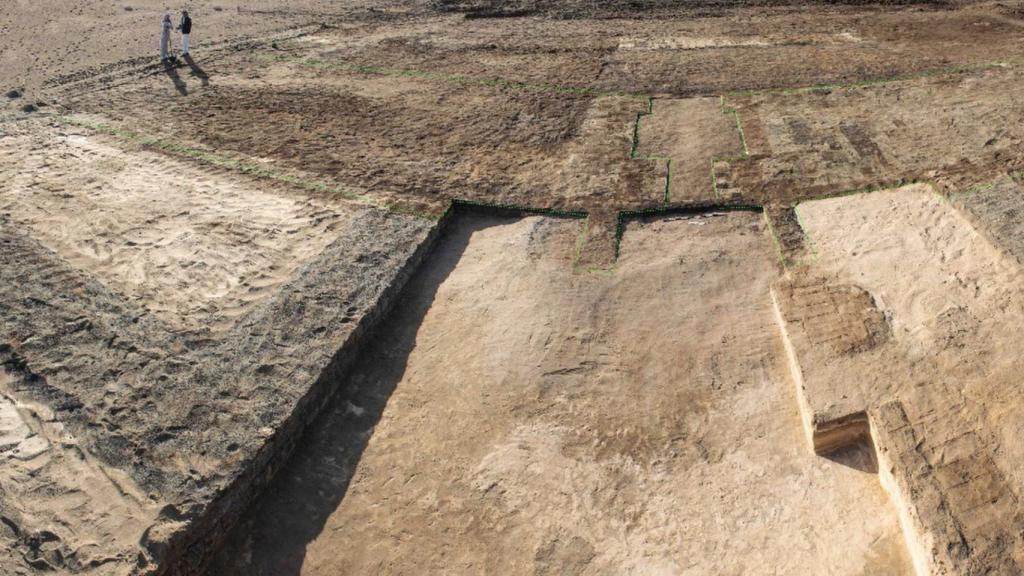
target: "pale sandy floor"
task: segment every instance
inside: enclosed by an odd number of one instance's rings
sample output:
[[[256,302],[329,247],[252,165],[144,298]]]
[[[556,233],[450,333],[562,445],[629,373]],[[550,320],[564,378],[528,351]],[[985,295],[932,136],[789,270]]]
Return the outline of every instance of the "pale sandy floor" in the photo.
[[[770,310],[768,284],[775,276],[774,257],[759,214],[733,214],[629,226],[618,271],[609,276],[573,274],[561,255],[575,238],[577,224],[530,217],[520,221],[460,222],[413,285],[413,291],[339,401],[221,559],[217,572],[244,574],[700,574],[882,575],[907,573],[901,532],[876,477],[860,454],[850,455],[846,464],[813,456],[805,445]]]
[[[323,0],[195,0],[178,4],[149,0],[129,0],[114,2],[103,0],[79,0],[71,4],[64,2],[32,2],[25,0],[8,0],[0,4],[0,89],[27,86],[31,95],[45,80],[90,68],[107,66],[129,58],[143,57],[152,62],[158,60],[160,20],[168,12],[177,26],[180,8],[187,6],[193,17],[192,50],[201,61],[210,47],[218,43],[243,36],[257,37],[282,28],[302,25],[354,10],[365,10],[376,3],[371,1]],[[176,32],[172,37],[172,49],[180,49],[180,37]]]
[[[815,253],[814,268],[868,289],[891,315],[894,337],[905,345],[912,360],[933,354],[942,342],[940,337],[951,314],[967,314],[980,321],[990,314],[1020,311],[1020,284],[1024,277],[1019,265],[999,252],[948,202],[923,184],[899,189],[801,204],[797,212]],[[1006,327],[986,321],[978,326],[983,332]]]
[[[0,211],[9,214],[12,225],[24,227],[33,237],[77,267],[89,271],[108,286],[127,295],[173,325],[188,328],[206,327],[223,329],[324,249],[350,220],[352,212],[337,202],[290,193],[276,193],[264,182],[240,180],[225,172],[216,172],[154,152],[137,150],[128,155],[98,136],[72,128],[51,128],[0,139],[0,171],[6,175],[0,186]]]
[[[867,367],[851,377],[862,381],[881,373],[880,380],[893,382],[891,391],[874,391],[876,397],[903,397],[910,415],[953,409],[956,413],[923,429],[926,442],[943,446],[967,428],[979,437],[978,453],[992,458],[1007,480],[1007,489],[1019,496],[1024,490],[1024,475],[1019,464],[1024,456],[1024,396],[1018,384],[1024,350],[1018,333],[1024,321],[1024,270],[1016,261],[989,243],[951,204],[921,185],[901,189],[807,203],[798,208],[801,220],[814,246],[816,269],[871,291],[893,327],[895,360]],[[950,384],[958,393],[952,396],[927,391],[937,384]],[[958,457],[959,451],[946,446],[947,456],[938,451],[938,464]]]

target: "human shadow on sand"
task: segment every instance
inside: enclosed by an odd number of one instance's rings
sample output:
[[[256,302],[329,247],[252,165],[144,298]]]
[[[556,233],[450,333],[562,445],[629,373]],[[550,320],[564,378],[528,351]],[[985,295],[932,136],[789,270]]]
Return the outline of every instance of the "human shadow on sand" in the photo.
[[[165,73],[169,76],[179,94],[184,96],[188,94],[186,83],[181,78],[177,70],[177,64],[175,60],[165,60],[163,63]]]
[[[207,86],[209,83],[209,76],[195,61],[189,53],[182,56],[185,63],[189,66],[192,75],[199,78],[203,87]]]
[[[308,429],[290,461],[233,530],[224,546],[216,555],[207,571],[207,576],[292,576],[300,574],[308,545],[320,535],[328,519],[340,506],[362,456],[393,392],[405,373],[410,355],[416,345],[418,331],[437,294],[438,289],[456,267],[474,233],[485,228],[510,222],[510,218],[477,216],[455,216],[435,248],[409,282],[393,309],[364,349],[335,396],[322,415]]]

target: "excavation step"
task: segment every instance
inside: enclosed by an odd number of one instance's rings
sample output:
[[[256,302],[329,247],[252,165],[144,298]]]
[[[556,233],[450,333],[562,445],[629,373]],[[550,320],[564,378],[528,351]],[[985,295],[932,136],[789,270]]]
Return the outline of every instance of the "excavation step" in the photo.
[[[798,219],[795,208],[788,206],[772,205],[765,208],[764,213],[784,265],[790,267],[806,264],[812,255],[807,243],[806,237]]]
[[[1022,417],[1018,388],[1021,361],[1014,335],[1021,323],[1021,266],[992,244],[993,230],[981,231],[930,187],[919,185],[803,203],[796,210],[815,251],[809,268],[790,271],[791,279],[773,286],[776,315],[786,343],[809,439],[819,454],[862,432],[867,422],[883,482],[902,517],[904,535],[919,575],[1012,575],[1024,573],[1024,525],[1017,487],[1021,485],[1019,436]],[[1009,215],[1004,205],[993,210]]]
[[[831,283],[820,279],[788,280],[774,284],[771,291],[776,318],[782,335],[793,379],[796,385],[801,414],[808,442],[816,453],[826,454],[864,438],[868,433],[865,396],[860,383],[840,376],[849,373],[851,363],[859,361],[855,356],[873,350],[891,337],[888,322],[870,294],[857,286]]]
[[[876,449],[880,479],[899,513],[904,536],[918,576],[928,576],[934,574],[960,574],[957,568],[967,556],[966,543],[948,508],[930,465],[918,449],[918,440],[901,403],[890,402],[872,411],[872,439]]]

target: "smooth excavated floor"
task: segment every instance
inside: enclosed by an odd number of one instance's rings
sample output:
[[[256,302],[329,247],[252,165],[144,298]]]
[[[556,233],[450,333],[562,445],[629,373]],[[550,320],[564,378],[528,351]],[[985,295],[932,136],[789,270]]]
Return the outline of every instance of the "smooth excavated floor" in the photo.
[[[618,269],[609,275],[573,274],[565,255],[577,236],[578,223],[538,218],[457,220],[327,414],[263,500],[236,531],[209,574],[664,574],[909,575],[909,564],[896,516],[878,482],[869,454],[857,451],[832,459],[816,457],[807,449],[771,308],[769,285],[779,272],[760,214],[733,213],[659,220],[628,226]]]

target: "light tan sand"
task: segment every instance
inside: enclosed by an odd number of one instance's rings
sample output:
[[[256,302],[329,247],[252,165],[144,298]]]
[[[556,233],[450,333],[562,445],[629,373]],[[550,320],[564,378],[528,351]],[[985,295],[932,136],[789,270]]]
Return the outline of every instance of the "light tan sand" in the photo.
[[[254,36],[288,27],[318,21],[351,10],[368,9],[374,2],[360,2],[312,0],[291,0],[285,3],[274,0],[197,0],[176,4],[152,0],[77,0],[73,2],[33,2],[25,0],[8,0],[0,4],[0,93],[15,87],[28,87],[30,97],[36,97],[42,83],[57,76],[110,65],[129,58],[148,57],[153,61],[158,60],[159,23],[163,13],[170,13],[176,26],[180,9],[186,5],[193,16],[192,48],[199,57],[212,45],[244,36]],[[180,48],[180,39],[176,32],[171,43],[175,49]]]
[[[53,128],[0,140],[0,170],[7,175],[0,185],[0,210],[9,214],[13,225],[23,226],[32,236],[76,266],[93,273],[108,286],[131,297],[169,323],[182,327],[224,329],[324,248],[348,222],[352,213],[345,205],[328,199],[274,192],[265,181],[248,181],[141,149],[125,154],[99,137],[76,129]]]
[[[993,319],[1020,314],[1021,288],[1024,274],[1018,264],[1003,256],[950,204],[924,184],[901,189],[807,203],[800,206],[799,217],[806,230],[816,256],[815,268],[844,281],[859,285],[871,291],[890,314],[894,337],[903,347],[911,361],[935,354],[954,327],[949,324],[955,320],[972,321],[980,336],[1008,335],[1011,326]]]
[[[274,574],[298,569],[306,575],[368,574],[775,574],[898,575],[908,573],[897,521],[874,474],[848,466],[866,464],[854,453],[846,464],[812,456],[802,441],[797,411],[771,315],[767,286],[776,274],[768,237],[758,214],[733,214],[631,225],[625,236],[621,266],[613,275],[574,275],[559,257],[576,236],[577,224],[533,218],[484,226],[471,221],[460,222],[426,267],[431,272],[413,284],[413,295],[352,380],[360,392],[324,422],[252,527],[242,550],[229,550],[237,574]],[[347,476],[355,429],[369,408],[360,395],[374,396],[396,386],[336,510],[323,510]],[[318,534],[299,550],[284,544],[306,529]],[[329,513],[322,528],[309,527],[310,518]],[[347,430],[340,445],[333,430]]]
[[[757,216],[735,215],[631,225],[619,267],[609,275],[573,275],[569,263],[578,228],[545,220],[458,224],[400,316],[355,380],[366,390],[385,382],[396,388],[374,433],[318,444],[298,462],[276,502],[290,518],[273,517],[252,531],[238,574],[273,574],[293,523],[324,518],[299,552],[303,573],[697,574],[904,575],[908,565],[895,517],[863,452],[818,459],[807,450],[769,303],[775,257]],[[120,71],[155,60],[157,18],[168,6],[150,1],[12,2],[0,4],[0,91],[27,85],[28,94],[0,101],[0,210],[5,220],[177,328],[223,330],[295,273],[351,222],[348,209],[77,131],[23,119],[22,106],[46,98],[51,113],[78,91],[75,84],[44,94],[42,82],[73,71],[101,86],[96,69],[133,57]],[[1016,57],[1016,35],[961,17],[914,20],[873,11],[848,33],[827,13],[784,22],[741,15],[717,33],[720,18],[606,24],[496,20],[450,26],[459,16],[432,19],[422,34],[396,33],[390,22],[362,35],[363,23],[316,12],[361,9],[377,2],[195,0],[194,47],[211,78],[183,72],[192,99],[207,82],[229,91],[261,83],[268,88],[253,110],[273,110],[285,87],[329,86],[398,103],[373,121],[432,116],[436,133],[477,127],[485,117],[445,116],[445,91],[393,79],[333,78],[319,70],[276,76],[287,65],[231,72],[230,53],[203,52],[215,42],[316,21],[341,23],[324,55],[338,61],[600,88],[710,95],[751,86],[789,86],[872,79],[885,71],[908,71]],[[1024,477],[1024,398],[1020,378],[1021,273],[976,236],[951,208],[919,188],[806,205],[802,211],[822,278],[870,291],[894,336],[846,376],[872,390],[864,404],[900,398],[950,509],[974,548],[1005,558],[1024,555],[1016,519]],[[1000,170],[1019,160],[1013,95],[1019,74],[1001,69],[899,87],[805,94],[789,109],[770,99],[741,115],[756,159],[752,192],[769,182],[789,182],[785,195],[749,195],[752,202],[811,197],[814,186]],[[97,563],[96,573],[125,573],[160,504],[83,451],[44,407],[26,404],[0,375],[0,566]],[[670,200],[707,199],[708,156],[740,152],[732,120],[712,98],[663,102],[673,110],[640,123],[642,152],[651,126],[662,129],[663,146],[648,152],[676,157]],[[606,159],[629,151],[637,106],[612,108],[606,99],[583,116],[578,147],[501,175],[551,194],[551,174],[600,189]],[[334,133],[347,135],[365,111],[357,105],[295,114],[295,124],[341,117]],[[411,144],[421,131],[384,149],[394,166],[436,166],[435,157]],[[173,136],[184,125],[165,122],[163,107],[120,106]],[[175,82],[159,73],[127,90],[178,97]],[[107,114],[131,99],[100,91],[93,109]],[[359,420],[369,410],[357,397],[329,422]],[[370,441],[353,474],[341,464],[364,438]],[[652,207],[664,200],[659,186],[633,189]],[[614,205],[608,207],[592,230],[614,231]],[[224,132],[229,137],[260,129],[235,121]],[[931,58],[951,45],[958,49],[950,62]],[[519,115],[502,139],[520,134]],[[417,91],[438,105],[418,106]],[[416,173],[393,188],[418,184]],[[423,4],[390,5],[395,13]]]
[[[915,442],[895,449],[912,451],[921,463],[912,469],[895,469],[892,474],[921,489],[901,496],[907,506],[929,510],[937,500],[943,502],[943,514],[930,516],[907,536],[920,549],[921,565],[947,565],[956,573],[1017,573],[1024,565],[1021,496],[1024,480],[1019,464],[1024,455],[1021,421],[1024,417],[1024,396],[1018,382],[1024,366],[1019,330],[1024,321],[1024,271],[1013,257],[991,245],[952,205],[923,185],[895,190],[806,203],[798,210],[817,258],[810,269],[833,282],[855,285],[869,291],[892,327],[892,340],[869,353],[831,363],[842,368],[831,373],[832,386],[816,386],[815,393],[845,397],[860,386],[865,409],[872,410],[892,400],[900,402]],[[970,553],[957,554],[962,539]],[[816,401],[817,406],[832,402],[827,396]]]
[[[121,471],[105,466],[79,448],[76,441],[55,418],[51,410],[39,404],[19,401],[11,387],[12,379],[0,368],[0,513],[4,517],[0,527],[0,545],[15,561],[0,563],[0,575],[21,564],[22,558],[39,571],[59,566],[92,567],[90,574],[130,574],[136,563],[139,543],[146,528],[152,524],[162,504],[146,495]]]

